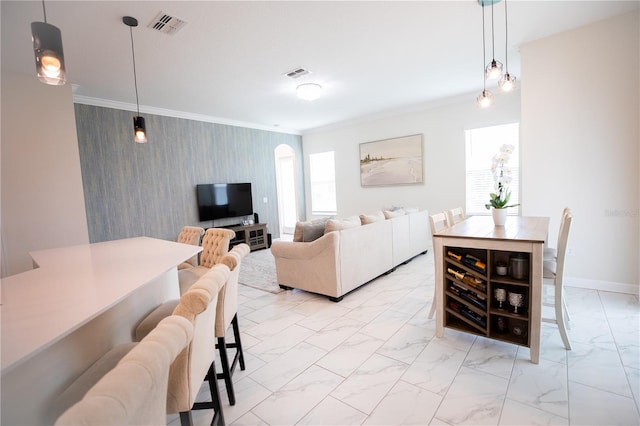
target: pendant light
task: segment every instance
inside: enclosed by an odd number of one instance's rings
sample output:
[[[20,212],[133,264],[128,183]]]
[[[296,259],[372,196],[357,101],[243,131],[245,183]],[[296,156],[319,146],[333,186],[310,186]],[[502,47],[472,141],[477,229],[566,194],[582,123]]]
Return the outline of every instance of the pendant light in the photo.
[[[146,143],[147,139],[145,122],[144,118],[140,116],[137,82],[134,45],[132,32],[132,28],[138,25],[138,20],[130,16],[126,16],[122,18],[124,24],[130,28],[130,33],[132,53],[134,77],[134,83],[136,96],[137,116],[133,117],[134,131],[134,141],[138,143]]]
[[[477,101],[478,105],[482,108],[486,108],[492,105],[493,101],[493,96],[486,88],[486,83],[484,64],[486,59],[485,56],[485,26],[484,5],[481,4],[482,8],[482,23],[483,32],[482,36],[483,54],[482,65],[483,63],[483,90],[481,94],[477,97]]]
[[[66,76],[62,43],[61,32],[57,27],[47,23],[45,4],[42,0],[44,19],[45,22],[32,22],[31,26],[33,46],[35,55],[36,71],[36,75],[41,82],[51,85],[64,85],[66,82]]]
[[[509,74],[508,69],[508,59],[507,55],[508,45],[508,29],[507,25],[508,21],[507,16],[507,0],[504,0],[505,14],[505,73],[499,81],[498,84],[502,91],[506,92],[510,92],[516,88],[516,77]]]
[[[495,59],[495,49],[494,26],[494,5],[497,0],[491,0],[491,20],[492,42],[492,58],[491,62],[487,64],[485,71],[485,78],[492,80],[497,80],[501,78],[503,65]],[[484,9],[484,0],[482,3],[483,11]],[[483,19],[483,26],[484,24],[484,17]],[[484,29],[483,31],[483,38],[484,36]]]

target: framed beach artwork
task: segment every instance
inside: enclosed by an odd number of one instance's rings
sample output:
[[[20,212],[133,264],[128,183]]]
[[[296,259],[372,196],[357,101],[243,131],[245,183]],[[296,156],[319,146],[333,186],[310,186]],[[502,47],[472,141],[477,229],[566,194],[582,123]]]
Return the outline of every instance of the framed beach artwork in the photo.
[[[361,186],[365,187],[369,186],[402,185],[423,183],[423,161],[422,144],[423,136],[420,134],[364,143],[360,143],[360,170]]]

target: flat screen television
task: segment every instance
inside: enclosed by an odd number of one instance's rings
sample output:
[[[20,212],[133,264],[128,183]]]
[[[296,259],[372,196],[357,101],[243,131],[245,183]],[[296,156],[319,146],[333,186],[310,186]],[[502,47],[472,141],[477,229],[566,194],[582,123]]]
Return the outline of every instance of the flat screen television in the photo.
[[[197,192],[197,201],[200,221],[207,221],[211,220],[244,216],[253,214],[251,183],[216,183],[214,184],[199,184],[196,186]]]

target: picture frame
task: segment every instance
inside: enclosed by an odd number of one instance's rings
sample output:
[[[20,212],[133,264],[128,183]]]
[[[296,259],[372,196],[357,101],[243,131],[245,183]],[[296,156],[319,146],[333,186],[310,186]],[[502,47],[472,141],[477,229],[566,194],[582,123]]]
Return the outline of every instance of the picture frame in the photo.
[[[423,184],[423,134],[412,135],[362,143],[359,147],[360,159],[360,180],[363,187],[377,186]]]

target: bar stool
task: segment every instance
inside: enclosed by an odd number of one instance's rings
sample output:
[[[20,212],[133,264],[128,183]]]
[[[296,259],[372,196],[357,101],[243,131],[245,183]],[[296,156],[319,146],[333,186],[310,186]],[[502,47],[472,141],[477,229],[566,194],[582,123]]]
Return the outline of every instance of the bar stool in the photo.
[[[554,303],[543,302],[543,306],[549,306],[553,307],[555,313],[554,318],[542,318],[542,322],[552,323],[557,325],[564,345],[567,350],[571,350],[571,345],[566,331],[569,320],[570,321],[563,290],[564,284],[564,274],[568,237],[573,217],[572,212],[568,211],[564,214],[559,233],[557,252],[557,257],[556,261],[543,261],[543,285],[552,286],[554,289]]]
[[[177,241],[181,243],[199,246],[200,245],[201,239],[205,232],[204,228],[200,227],[190,226],[184,226],[178,236]],[[198,253],[196,255],[179,265],[178,270],[183,269],[198,265]]]

